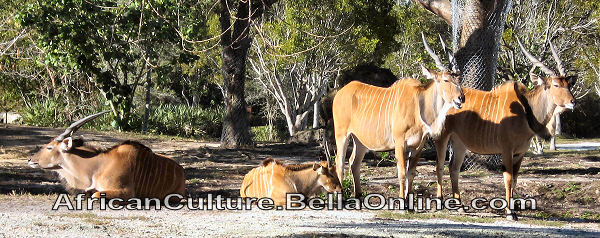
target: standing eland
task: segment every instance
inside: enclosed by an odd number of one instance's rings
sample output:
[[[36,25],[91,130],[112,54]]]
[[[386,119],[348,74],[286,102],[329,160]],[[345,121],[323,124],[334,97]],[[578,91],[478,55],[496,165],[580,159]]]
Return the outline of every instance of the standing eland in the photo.
[[[353,150],[349,160],[354,182],[354,190],[356,198],[361,196],[360,178],[360,167],[362,159],[368,150],[377,151],[385,151],[395,149],[400,187],[399,194],[403,198],[412,191],[412,184],[416,171],[416,166],[427,135],[437,137],[443,127],[447,111],[453,107],[459,110],[465,99],[461,88],[458,74],[445,68],[439,59],[435,55],[436,63],[442,71],[436,72],[421,66],[423,73],[433,81],[425,85],[412,78],[406,78],[399,80],[388,88],[378,87],[354,81],[343,87],[336,95],[333,102],[333,116],[337,149],[336,164],[339,179],[343,179],[345,155],[351,137],[354,143]],[[405,153],[406,148],[410,151],[410,159],[407,171]]]

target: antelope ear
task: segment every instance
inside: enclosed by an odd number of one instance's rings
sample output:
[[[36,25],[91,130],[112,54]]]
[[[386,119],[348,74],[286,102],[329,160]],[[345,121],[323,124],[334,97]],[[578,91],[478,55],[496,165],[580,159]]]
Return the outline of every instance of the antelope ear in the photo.
[[[313,170],[319,172],[317,173],[322,174],[322,166],[318,163],[315,162],[313,165]]]
[[[541,85],[545,85],[545,80],[541,77],[533,73],[530,73],[530,78],[533,85],[534,86]]]
[[[425,66],[421,65],[421,68],[422,72],[427,79],[435,79],[433,72],[430,71],[432,70],[427,69]]]
[[[73,141],[72,137],[68,137],[61,142],[60,147],[62,151],[63,152],[67,152],[71,150],[73,146]]]
[[[575,85],[576,81],[577,81],[578,77],[577,75],[575,75],[567,77],[567,81],[569,84],[569,86],[571,86]]]

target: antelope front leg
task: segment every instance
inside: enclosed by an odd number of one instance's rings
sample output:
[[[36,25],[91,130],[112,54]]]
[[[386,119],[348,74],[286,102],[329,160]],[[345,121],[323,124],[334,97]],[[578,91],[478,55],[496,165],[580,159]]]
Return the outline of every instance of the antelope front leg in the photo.
[[[337,173],[340,184],[342,184],[344,177],[343,178],[344,172],[344,164],[345,160],[346,152],[349,142],[349,137],[345,135],[341,134],[343,135],[336,135],[336,146],[337,148],[335,160],[336,164]]]
[[[409,149],[410,152],[409,159],[408,167],[406,176],[407,178],[407,194],[413,193],[413,185],[414,177],[415,177],[417,173],[416,168],[421,155],[422,150],[424,146],[426,138],[422,138],[421,142],[417,148],[415,149]]]
[[[521,155],[517,155],[512,159],[516,161],[513,166],[513,178],[512,189],[511,194],[515,194],[514,192],[517,182],[518,175],[523,158],[524,154],[519,154]]]
[[[510,198],[512,198],[513,180],[513,171],[513,156],[512,152],[507,152],[509,153],[503,153],[502,156],[502,162],[504,169],[503,175],[504,179],[506,199],[506,202],[510,203]],[[507,219],[516,221],[518,219],[515,212],[511,210],[510,211],[510,206],[507,206],[506,209]]]
[[[355,138],[354,139],[354,148],[349,161],[352,173],[354,184],[355,197],[359,198],[362,197],[362,191],[360,181],[360,169],[361,163],[364,157],[364,156],[368,150],[362,143]]]
[[[460,193],[458,181],[459,177],[460,169],[463,163],[466,153],[466,148],[462,142],[457,139],[452,138],[452,142],[453,152],[453,157],[450,163],[450,175],[452,187],[453,197],[460,200]]]
[[[439,139],[435,140],[436,151],[437,155],[436,164],[437,186],[437,198],[438,198],[442,199],[443,197],[442,185],[443,177],[443,173],[445,158],[446,158],[447,146],[449,139],[449,137],[442,137],[442,135]]]
[[[399,196],[404,199],[408,198],[407,197],[405,192],[406,170],[405,152],[405,148],[404,141],[400,142],[402,143],[396,143],[395,148],[395,155],[397,159],[398,178],[400,187],[399,192]]]

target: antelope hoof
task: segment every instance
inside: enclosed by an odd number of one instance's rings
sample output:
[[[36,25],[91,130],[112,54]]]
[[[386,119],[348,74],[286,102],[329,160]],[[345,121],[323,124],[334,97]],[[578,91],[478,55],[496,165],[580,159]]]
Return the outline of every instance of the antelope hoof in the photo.
[[[513,221],[518,221],[518,218],[516,214],[514,213],[509,213],[511,214],[507,214],[507,219]]]

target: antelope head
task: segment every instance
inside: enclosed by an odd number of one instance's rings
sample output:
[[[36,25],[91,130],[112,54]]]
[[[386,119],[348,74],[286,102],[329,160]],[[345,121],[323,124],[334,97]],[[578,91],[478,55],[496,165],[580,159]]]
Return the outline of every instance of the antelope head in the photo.
[[[73,139],[72,135],[82,126],[86,123],[110,111],[104,111],[99,113],[91,115],[71,124],[64,132],[47,144],[28,160],[28,164],[33,168],[39,168],[52,170],[61,169],[64,162],[64,155],[70,151],[73,148],[83,145],[83,140],[79,139]]]
[[[541,86],[548,94],[553,102],[560,110],[569,109],[573,109],[576,104],[576,101],[570,90],[572,86],[576,83],[577,75],[570,76],[566,76],[562,61],[560,59],[551,41],[550,46],[552,53],[557,65],[558,73],[550,69],[525,49],[518,37],[517,41],[521,49],[525,55],[533,65],[540,68],[544,73],[548,75],[546,78],[541,77],[533,73],[530,73],[531,80],[535,86]]]
[[[336,167],[331,165],[331,157],[328,157],[327,162],[323,161],[323,162],[313,164],[313,170],[317,172],[319,176],[318,180],[318,184],[325,188],[329,192],[333,192],[338,193],[342,191],[342,187],[340,181],[337,176]]]
[[[443,47],[449,58],[449,67],[444,66],[439,58],[428,44],[423,33],[422,34],[423,42],[426,50],[435,62],[439,70],[438,72],[428,69],[422,65],[421,66],[422,71],[426,78],[435,80],[441,90],[444,103],[451,103],[452,106],[457,109],[461,109],[465,99],[460,83],[460,74],[457,68],[455,59],[449,49],[445,45],[443,39],[440,37]]]

